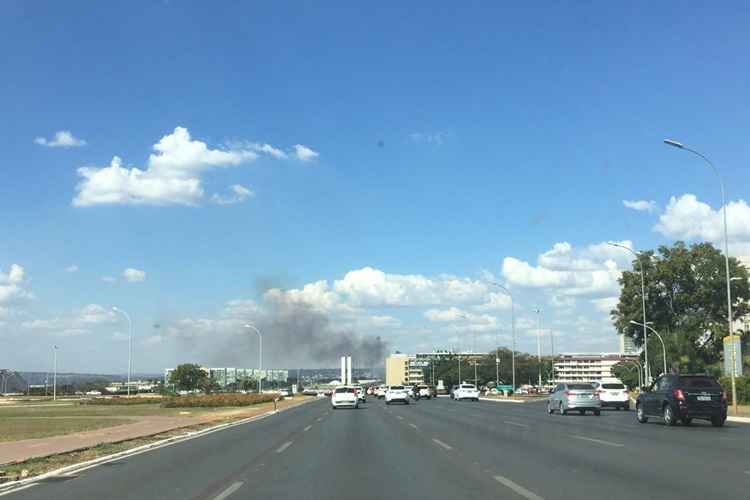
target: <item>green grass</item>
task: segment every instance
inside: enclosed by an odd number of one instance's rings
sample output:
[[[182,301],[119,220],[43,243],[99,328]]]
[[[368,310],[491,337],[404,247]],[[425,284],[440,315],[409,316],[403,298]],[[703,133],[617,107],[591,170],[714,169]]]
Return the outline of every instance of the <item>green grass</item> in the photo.
[[[48,437],[88,431],[130,423],[133,420],[127,419],[105,418],[68,418],[64,417],[56,418],[38,418],[14,417],[12,418],[2,418],[3,423],[0,427],[0,442],[16,441],[17,440]]]
[[[81,405],[77,404],[71,405],[46,406],[42,407],[31,405],[15,408],[4,408],[0,405],[0,420],[11,417],[118,417],[141,416],[178,416],[186,409],[172,408],[162,408],[159,403],[154,404],[129,405],[121,406],[93,405]],[[210,413],[216,409],[192,408],[188,410],[191,416]]]

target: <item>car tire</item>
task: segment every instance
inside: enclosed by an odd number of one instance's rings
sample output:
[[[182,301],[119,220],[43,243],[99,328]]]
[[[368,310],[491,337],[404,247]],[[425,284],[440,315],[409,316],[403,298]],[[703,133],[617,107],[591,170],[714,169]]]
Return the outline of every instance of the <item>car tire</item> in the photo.
[[[711,422],[712,426],[717,427],[721,427],[723,426],[725,422],[725,418],[721,416],[716,416],[711,418]]]
[[[567,411],[563,406],[562,402],[560,402],[559,407],[559,412],[561,416],[565,416],[567,415]]]
[[[553,409],[550,402],[548,402],[547,407],[547,412],[549,415],[553,414],[554,410]]]
[[[692,418],[688,417],[686,417],[681,419],[681,421],[683,425],[687,426],[691,425],[692,421]]]
[[[479,398],[476,398],[475,397],[474,402],[479,402]]]
[[[620,411],[622,407],[618,406],[616,408],[617,411]]]
[[[593,412],[595,416],[600,416],[601,414],[601,410],[594,410]]]
[[[390,401],[386,401],[385,403],[386,405],[390,405],[391,404]]]
[[[641,405],[637,403],[636,408],[636,413],[637,421],[640,423],[647,423],[648,419],[648,417],[646,417],[645,413]]]
[[[672,408],[670,404],[665,404],[663,408],[663,420],[666,426],[673,426],[676,424],[677,420],[675,416]]]
[[[407,405],[408,405],[411,403],[407,400],[406,400],[403,402]]]
[[[585,415],[585,410],[579,410],[579,414],[581,415]]]
[[[622,408],[623,411],[628,411],[630,410],[629,405],[627,402]]]

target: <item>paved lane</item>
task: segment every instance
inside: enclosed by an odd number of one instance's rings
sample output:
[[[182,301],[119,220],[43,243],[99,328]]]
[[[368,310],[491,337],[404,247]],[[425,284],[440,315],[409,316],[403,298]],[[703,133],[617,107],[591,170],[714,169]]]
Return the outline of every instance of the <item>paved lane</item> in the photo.
[[[288,410],[276,416],[85,471],[77,478],[40,484],[7,497],[17,499],[153,499],[232,500],[248,498],[277,499],[385,499],[393,497],[443,499],[499,498],[537,500],[594,498],[623,499],[749,498],[750,484],[750,425],[731,424],[719,430],[699,423],[690,428],[636,424],[633,412],[604,411],[601,417],[547,415],[542,404],[459,403],[444,398],[404,406],[391,405],[372,399],[361,410],[331,410],[326,399]]]

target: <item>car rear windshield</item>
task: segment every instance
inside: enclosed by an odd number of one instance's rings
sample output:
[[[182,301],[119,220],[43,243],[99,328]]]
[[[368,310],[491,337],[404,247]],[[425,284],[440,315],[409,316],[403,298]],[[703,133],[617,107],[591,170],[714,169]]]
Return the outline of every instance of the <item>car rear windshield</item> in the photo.
[[[681,376],[680,379],[680,385],[685,388],[690,389],[720,389],[720,386],[716,380],[711,377],[703,376]]]
[[[461,388],[464,389],[475,389],[475,387],[474,385],[470,385],[466,384],[468,385],[462,385]]]
[[[623,389],[626,387],[622,384],[615,384],[612,383],[608,384],[602,384],[602,388],[605,389]]]
[[[346,393],[351,393],[355,392],[355,389],[351,388],[337,388],[336,390],[335,388],[335,393],[339,394]]]
[[[393,390],[403,390],[404,388],[404,386],[391,386],[390,389]]]
[[[567,386],[569,390],[592,390],[593,386],[589,384],[568,384],[568,386]]]

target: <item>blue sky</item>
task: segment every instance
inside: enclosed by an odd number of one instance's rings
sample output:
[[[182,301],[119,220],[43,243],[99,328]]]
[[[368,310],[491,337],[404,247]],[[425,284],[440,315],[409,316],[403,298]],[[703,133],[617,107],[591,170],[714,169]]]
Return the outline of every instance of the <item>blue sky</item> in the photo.
[[[62,368],[81,371],[122,371],[125,324],[108,310],[114,303],[132,314],[136,329],[136,369],[155,371],[182,361],[245,364],[244,354],[225,355],[208,347],[234,341],[242,321],[270,322],[280,304],[301,303],[330,318],[331,336],[341,329],[387,340],[391,349],[472,348],[509,342],[508,304],[481,281],[489,273],[513,290],[519,310],[518,349],[535,351],[535,308],[543,309],[543,330],[565,351],[615,350],[617,343],[606,312],[616,294],[616,276],[629,266],[628,254],[599,245],[609,240],[628,241],[636,248],[649,248],[678,239],[718,241],[719,190],[713,174],[696,158],[662,144],[663,137],[675,137],[710,155],[727,179],[732,255],[750,255],[750,210],[742,200],[748,184],[747,91],[750,72],[746,66],[750,7],[744,3],[717,6],[631,4],[618,6],[589,2],[512,5],[411,3],[409,7],[339,3],[204,4],[177,2],[123,4],[10,2],[0,20],[2,188],[3,243],[0,247],[0,364],[22,369],[47,369],[49,345],[60,343]],[[269,362],[279,366],[328,364],[274,344],[268,332]],[[641,201],[640,210],[626,208],[622,200]],[[253,344],[240,344],[254,361]]]

